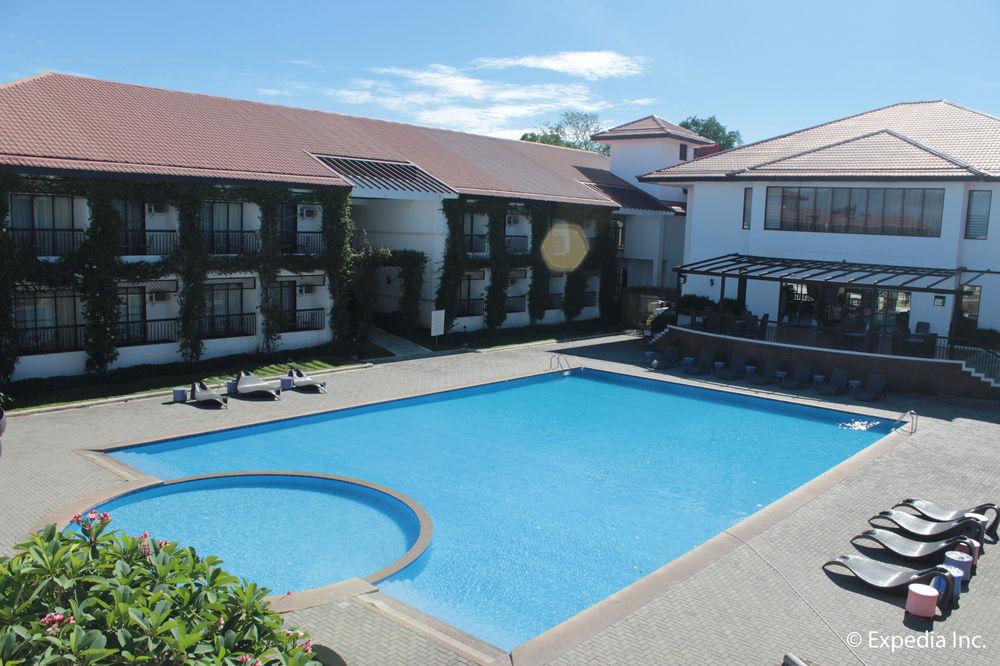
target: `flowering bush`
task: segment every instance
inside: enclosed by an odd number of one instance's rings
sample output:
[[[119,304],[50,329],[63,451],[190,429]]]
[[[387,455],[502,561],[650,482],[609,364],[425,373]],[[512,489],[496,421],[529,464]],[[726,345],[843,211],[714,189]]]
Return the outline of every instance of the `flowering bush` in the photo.
[[[137,537],[107,531],[112,516],[93,511],[72,518],[78,529],[60,533],[51,525],[18,546],[12,558],[0,557],[0,665],[32,663],[120,664],[138,662],[153,664],[213,664],[262,666],[268,664],[299,666],[319,663],[311,660],[312,642],[304,632],[285,628],[281,618],[268,608],[264,600],[269,591],[224,572],[218,557],[200,557],[193,549],[151,539],[147,532]]]

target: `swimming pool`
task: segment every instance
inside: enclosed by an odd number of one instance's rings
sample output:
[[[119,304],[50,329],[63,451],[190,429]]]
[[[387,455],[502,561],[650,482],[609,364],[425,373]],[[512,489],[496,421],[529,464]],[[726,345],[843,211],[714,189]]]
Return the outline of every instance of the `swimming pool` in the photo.
[[[360,478],[398,490],[425,506],[435,525],[431,546],[418,561],[378,585],[383,592],[507,650],[558,624],[691,549],[869,445],[888,432],[888,422],[863,430],[856,415],[585,369],[565,375],[558,373],[186,438],[115,451],[112,456],[144,472],[164,479],[241,470],[297,470]],[[289,584],[274,585],[265,571],[233,571],[282,592]],[[276,551],[283,546],[261,534],[253,547]],[[305,573],[296,589],[310,588]]]

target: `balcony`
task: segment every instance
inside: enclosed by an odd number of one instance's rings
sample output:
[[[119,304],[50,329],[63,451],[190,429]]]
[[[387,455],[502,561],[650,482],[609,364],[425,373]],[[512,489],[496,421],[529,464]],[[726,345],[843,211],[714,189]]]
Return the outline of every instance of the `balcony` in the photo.
[[[119,322],[116,334],[116,346],[123,347],[176,342],[178,338],[178,323],[176,318],[128,322]]]
[[[484,299],[461,299],[456,304],[457,308],[456,313],[456,317],[477,316],[482,316],[484,313]]]
[[[259,239],[257,231],[202,230],[203,235],[209,254],[248,254],[257,252],[259,248]]]
[[[171,254],[178,244],[178,235],[176,231],[159,231],[127,230],[121,241],[120,254],[124,255],[135,256],[149,255],[164,256]]]
[[[239,337],[256,335],[256,313],[243,313],[207,316],[202,318],[200,323],[201,335],[205,339]]]
[[[325,313],[323,308],[317,308],[313,309],[309,309],[281,312],[281,332],[295,332],[300,331],[323,330],[325,327]]]
[[[84,325],[70,325],[21,329],[17,329],[16,334],[18,346],[22,354],[27,355],[83,350],[84,346]]]
[[[529,239],[528,235],[517,236],[519,235],[507,235],[505,238],[505,244],[507,252],[514,254],[524,254],[528,253]]]
[[[549,310],[558,310],[562,309],[563,303],[563,294],[559,293],[550,293],[547,297],[547,303],[546,308]]]
[[[316,231],[296,231],[293,244],[291,234],[282,237],[283,251],[287,253],[314,255],[322,254],[325,248],[325,244],[322,232]]]
[[[483,234],[468,234],[464,236],[465,246],[465,251],[474,254],[485,254],[488,250],[487,235]]]
[[[59,257],[68,255],[78,250],[84,237],[84,231],[80,229],[12,229],[11,232],[15,247],[20,250],[27,252],[37,257],[44,257],[48,256]]]
[[[519,296],[508,296],[506,300],[505,313],[522,313],[526,311],[527,307],[526,295],[521,295]]]

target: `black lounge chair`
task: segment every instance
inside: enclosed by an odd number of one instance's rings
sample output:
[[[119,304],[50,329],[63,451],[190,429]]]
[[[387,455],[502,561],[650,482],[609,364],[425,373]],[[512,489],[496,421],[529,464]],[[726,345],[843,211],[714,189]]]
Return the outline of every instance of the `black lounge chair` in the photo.
[[[868,530],[852,538],[851,542],[868,539],[877,543],[890,552],[904,559],[919,561],[933,559],[943,559],[944,552],[955,549],[958,544],[965,543],[972,553],[973,545],[969,537],[957,536],[937,541],[927,542],[910,539],[896,532],[877,528]]]
[[[288,375],[291,379],[293,388],[298,389],[313,389],[319,392],[326,393],[326,382],[315,380],[298,368],[293,368],[288,371]]]
[[[886,386],[886,376],[879,374],[873,373],[869,375],[866,386],[857,390],[854,395],[855,398],[862,401],[870,402],[881,399],[884,395]]]
[[[916,583],[931,584],[935,578],[943,576],[946,581],[945,593],[940,596],[940,606],[942,611],[948,610],[953,600],[955,580],[952,574],[942,567],[936,567],[919,571],[904,569],[856,555],[841,555],[823,564],[823,569],[835,565],[844,566],[860,580],[871,587],[888,593],[905,595],[910,584]]]
[[[275,399],[280,399],[280,381],[263,381],[249,371],[241,370],[237,378],[237,393],[240,395],[252,395],[265,394],[270,396]]]
[[[812,373],[811,365],[804,363],[796,363],[792,374],[785,377],[780,383],[782,388],[791,390],[798,389],[807,384],[811,381]]]
[[[684,365],[683,369],[685,374],[704,374],[712,364],[715,358],[713,353],[709,351],[701,351],[693,363]]]
[[[763,370],[759,373],[753,374],[748,377],[750,383],[758,385],[765,385],[770,383],[776,379],[776,373],[780,368],[778,361],[773,359],[768,359],[765,363]]]
[[[953,521],[962,518],[968,513],[984,515],[991,510],[994,514],[993,520],[987,525],[986,532],[996,540],[998,536],[997,531],[1000,520],[1000,507],[994,502],[983,503],[964,509],[948,509],[932,501],[918,498],[909,498],[897,503],[893,508],[907,507],[915,511],[921,516],[927,519],[938,522]]]
[[[197,381],[192,383],[191,388],[191,400],[199,404],[215,404],[222,408],[228,407],[228,397],[220,395],[219,393],[207,387],[204,381]]]
[[[950,521],[935,522],[926,520],[909,513],[893,510],[879,512],[867,521],[874,527],[885,527],[874,521],[880,520],[893,524],[904,532],[917,537],[927,540],[943,539],[948,537],[962,535],[973,530],[979,543],[983,543],[983,527],[977,519],[964,517]]]
[[[666,347],[655,361],[657,370],[675,366],[679,362],[680,352],[680,348],[676,346],[671,345]]]
[[[821,384],[817,387],[819,392],[825,395],[833,396],[843,393],[847,390],[849,377],[845,370],[837,368],[833,370],[831,378],[827,383]]]
[[[737,377],[745,372],[746,360],[745,356],[738,354],[733,354],[729,364],[718,372],[719,378],[729,380],[737,379]]]

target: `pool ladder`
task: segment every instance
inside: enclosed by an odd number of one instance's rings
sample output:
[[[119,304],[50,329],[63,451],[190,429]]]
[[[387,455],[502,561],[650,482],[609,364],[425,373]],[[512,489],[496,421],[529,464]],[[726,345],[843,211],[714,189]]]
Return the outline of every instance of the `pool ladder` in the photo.
[[[912,435],[917,431],[918,420],[918,416],[915,410],[911,409],[900,414],[895,421],[890,429],[891,432],[895,432],[902,422],[907,418],[910,418],[908,423],[909,427],[905,434]]]
[[[561,370],[565,372],[571,371],[575,368],[569,359],[566,356],[559,354],[551,356],[548,371],[556,371]]]

